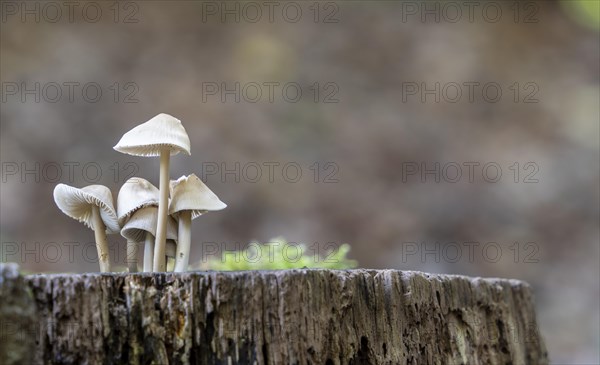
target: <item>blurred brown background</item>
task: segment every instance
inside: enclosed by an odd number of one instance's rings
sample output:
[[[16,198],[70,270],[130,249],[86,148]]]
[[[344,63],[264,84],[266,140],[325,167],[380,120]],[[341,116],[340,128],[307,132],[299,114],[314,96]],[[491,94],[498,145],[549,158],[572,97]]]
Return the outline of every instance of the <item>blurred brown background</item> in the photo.
[[[115,198],[122,183],[134,173],[158,185],[158,159],[125,156],[112,149],[123,133],[163,111],[182,119],[192,142],[192,157],[172,157],[171,178],[194,172],[230,207],[193,221],[194,239],[230,251],[254,239],[262,241],[281,235],[294,242],[304,242],[323,254],[328,244],[349,243],[362,268],[387,268],[522,279],[533,285],[542,330],[554,363],[599,363],[599,42],[597,1],[539,2],[475,1],[470,9],[460,2],[272,2],[74,2],[68,8],[62,2],[2,1],[0,33],[2,95],[1,112],[1,219],[2,261],[18,262],[27,272],[97,272],[92,232],[59,212],[53,202],[52,189],[60,181],[77,187],[96,183],[110,186]],[[123,266],[125,241],[118,236],[109,236],[117,265]],[[192,261],[201,260],[200,244],[193,251]]]

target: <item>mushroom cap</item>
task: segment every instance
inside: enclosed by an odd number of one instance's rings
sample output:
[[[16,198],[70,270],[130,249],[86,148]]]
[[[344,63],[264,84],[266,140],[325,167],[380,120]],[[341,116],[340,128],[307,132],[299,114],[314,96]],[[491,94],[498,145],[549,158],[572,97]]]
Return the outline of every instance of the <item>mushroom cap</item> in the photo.
[[[155,206],[149,206],[137,210],[124,225],[121,231],[121,235],[127,239],[137,242],[143,242],[145,239],[146,232],[148,232],[155,236],[156,232],[158,217],[158,208]],[[167,239],[173,240],[177,240],[178,236],[178,226],[176,220],[172,217],[169,216],[167,220]]]
[[[110,189],[102,185],[91,185],[80,189],[61,183],[56,186],[53,193],[55,202],[62,212],[72,218],[84,223],[89,228],[93,229],[92,208],[98,205],[101,218],[106,226],[106,233],[111,234],[118,233],[120,229]]]
[[[143,178],[133,177],[126,181],[124,185],[120,189],[117,200],[117,209],[118,219],[120,226],[124,226],[126,219],[136,211],[141,208],[149,206],[158,206],[159,202],[159,189]]]
[[[206,212],[211,211],[217,211],[225,208],[228,206],[220,200],[194,173],[188,176],[183,176],[175,181],[170,181],[170,186],[171,199],[169,207],[169,214],[176,215],[180,212],[188,210],[192,212],[192,220]]]
[[[181,121],[168,114],[161,113],[146,122],[135,127],[131,130],[123,135],[119,142],[113,148],[122,153],[137,156],[160,156],[161,150],[168,148],[171,155],[175,155],[182,151],[190,156],[190,140]]]

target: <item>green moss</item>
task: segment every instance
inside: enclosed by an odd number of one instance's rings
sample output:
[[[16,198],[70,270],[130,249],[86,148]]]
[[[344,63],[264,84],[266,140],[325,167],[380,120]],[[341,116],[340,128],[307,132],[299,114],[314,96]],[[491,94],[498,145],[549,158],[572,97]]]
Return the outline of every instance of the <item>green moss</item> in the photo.
[[[268,243],[262,244],[255,242],[250,243],[243,251],[225,251],[218,257],[212,258],[201,264],[192,265],[192,269],[207,269],[225,271],[252,270],[270,270],[304,268],[348,269],[357,267],[357,262],[346,257],[351,248],[347,243],[337,247],[332,246],[326,249],[317,245],[309,246],[302,244],[290,244],[284,238],[280,237],[272,240]],[[325,251],[320,254],[319,249]]]
[[[579,23],[583,25],[596,30],[600,30],[600,1],[596,0],[564,0],[560,2],[569,16]]]

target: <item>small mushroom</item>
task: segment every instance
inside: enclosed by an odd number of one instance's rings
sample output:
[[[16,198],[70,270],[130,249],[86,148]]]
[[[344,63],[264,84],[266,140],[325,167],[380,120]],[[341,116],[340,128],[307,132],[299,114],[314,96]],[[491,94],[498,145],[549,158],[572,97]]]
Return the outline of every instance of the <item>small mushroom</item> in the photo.
[[[166,257],[168,258],[172,258],[174,259],[176,255],[176,241],[167,239],[166,250]],[[176,230],[178,229],[175,226]]]
[[[168,188],[169,180],[169,164],[170,156],[183,152],[190,155],[190,140],[183,126],[179,120],[167,114],[161,113],[148,121],[135,127],[124,135],[114,148],[120,152],[136,156],[160,156],[159,205],[158,221],[157,225],[153,267],[154,271],[166,271],[164,259],[165,253],[166,231],[169,192]]]
[[[124,185],[120,189],[117,200],[117,208],[119,225],[123,227],[132,214],[144,207],[153,206],[157,207],[159,203],[159,190],[153,185],[145,179],[137,177],[132,177],[126,181]],[[138,242],[146,240],[132,240],[128,239],[127,244],[127,262],[129,272],[137,272],[137,258]],[[143,254],[153,257],[153,252],[154,242],[152,245],[152,252],[146,252],[151,248],[147,244]]]
[[[177,244],[175,240],[173,240],[167,239],[166,244],[166,261],[167,271],[169,271],[169,267],[171,267],[171,272],[174,268],[176,252],[176,248]]]
[[[126,238],[129,242],[145,242],[143,270],[145,272],[153,271],[154,251],[154,236],[156,232],[158,217],[158,208],[155,206],[149,206],[138,209],[135,213],[134,212],[124,225],[121,231],[121,235]],[[168,217],[167,224],[167,242],[167,247],[175,245],[177,238],[177,223],[172,217]],[[163,256],[163,261],[166,261],[166,256]]]
[[[191,220],[196,218],[209,211],[217,211],[225,208],[227,205],[220,200],[194,173],[188,176],[182,176],[178,180],[170,182],[171,200],[169,208],[169,213],[178,218],[178,241],[176,258],[174,272],[180,272],[186,271],[189,261],[189,257],[191,241]]]
[[[55,188],[53,193],[55,202],[61,211],[70,217],[82,222],[88,227],[94,230],[96,246],[98,251],[99,263],[101,272],[111,272],[108,244],[106,234],[113,234],[119,232],[119,226],[117,216],[114,208],[112,195],[110,191],[107,187],[100,185],[91,185],[80,189],[64,184],[58,184]]]

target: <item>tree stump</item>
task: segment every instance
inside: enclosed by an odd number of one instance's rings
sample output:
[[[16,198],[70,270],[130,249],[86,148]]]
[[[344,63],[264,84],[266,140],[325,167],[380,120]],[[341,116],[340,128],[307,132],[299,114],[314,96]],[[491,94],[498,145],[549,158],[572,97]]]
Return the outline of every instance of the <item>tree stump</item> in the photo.
[[[60,364],[396,364],[548,364],[547,353],[538,330],[530,287],[526,283],[514,280],[488,279],[388,270],[297,270],[275,271],[108,274],[34,275],[23,278],[14,275],[15,266],[0,265],[1,280],[0,322],[14,330],[3,333],[0,359],[14,352],[14,356],[34,356],[33,363]],[[15,336],[37,344],[24,354]],[[15,316],[15,303],[20,303],[21,312]],[[34,322],[38,331],[31,331],[29,319]],[[15,333],[15,324],[25,327]]]
[[[10,365],[33,364],[36,335],[35,331],[38,320],[36,313],[35,303],[27,284],[23,278],[19,274],[17,265],[13,264],[0,264],[0,364],[5,365]]]

